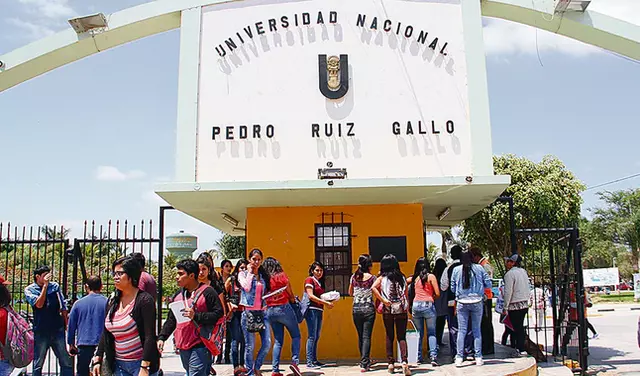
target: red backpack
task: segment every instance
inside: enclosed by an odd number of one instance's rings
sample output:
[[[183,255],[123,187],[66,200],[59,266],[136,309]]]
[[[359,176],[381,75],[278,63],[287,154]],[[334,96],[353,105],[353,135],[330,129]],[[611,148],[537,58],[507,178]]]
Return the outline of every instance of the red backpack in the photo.
[[[3,359],[7,361],[13,366],[17,368],[23,368],[29,365],[34,360],[34,335],[31,327],[26,319],[21,316],[9,306],[5,307],[7,314],[7,329],[5,341],[5,345],[0,347]]]

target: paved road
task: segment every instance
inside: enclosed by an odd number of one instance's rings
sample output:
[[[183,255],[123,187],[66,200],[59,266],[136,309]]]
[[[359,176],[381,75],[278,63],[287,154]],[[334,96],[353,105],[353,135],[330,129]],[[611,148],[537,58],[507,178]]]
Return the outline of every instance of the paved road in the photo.
[[[637,342],[638,317],[640,316],[640,311],[630,311],[631,305],[597,305],[589,312],[589,320],[599,333],[599,339],[590,340],[590,369],[596,374],[614,375],[618,374],[628,376],[635,375],[640,376],[640,349]],[[594,312],[603,308],[615,308],[615,312]]]

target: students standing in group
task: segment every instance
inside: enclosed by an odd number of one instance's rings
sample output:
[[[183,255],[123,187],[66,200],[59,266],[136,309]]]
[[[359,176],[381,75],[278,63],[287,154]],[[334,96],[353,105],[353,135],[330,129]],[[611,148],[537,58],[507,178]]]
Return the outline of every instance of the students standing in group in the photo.
[[[321,262],[316,261],[309,266],[309,276],[305,279],[304,286],[305,290],[310,301],[310,304],[305,314],[305,318],[308,330],[308,337],[306,345],[306,356],[307,368],[314,369],[320,368],[325,365],[317,360],[317,349],[321,331],[323,319],[323,310],[326,305],[329,309],[333,308],[333,303],[325,300],[321,299],[321,295],[325,293],[324,267]]]
[[[441,293],[439,298],[435,302],[436,312],[437,316],[436,321],[436,338],[438,346],[443,346],[443,340],[444,328],[446,323],[448,311],[448,307],[446,295],[440,289]],[[434,273],[437,281],[440,283],[444,272],[447,266],[446,262],[442,257],[436,260],[434,268]]]
[[[247,369],[247,376],[255,375],[262,376],[260,369],[271,346],[271,332],[269,323],[264,314],[263,296],[270,291],[270,284],[269,277],[262,266],[263,259],[263,255],[262,251],[256,248],[249,253],[249,269],[241,272],[237,275],[242,288],[241,293],[240,303],[244,308],[242,316],[241,325],[243,330],[245,342],[245,361]],[[261,345],[254,362],[255,336],[256,332],[260,334],[261,341]]]
[[[240,259],[237,263],[230,277],[225,283],[225,288],[228,299],[229,308],[231,315],[228,328],[231,333],[231,358],[234,370],[234,376],[237,376],[246,372],[244,358],[245,350],[244,337],[241,325],[243,307],[240,303],[241,289],[238,278],[239,273],[246,271],[249,263],[247,259]]]
[[[516,347],[521,355],[526,355],[525,346],[525,339],[526,335],[524,325],[524,320],[528,311],[528,304],[530,293],[528,273],[521,267],[522,257],[516,254],[509,257],[505,257],[505,262],[507,271],[504,277],[504,308],[507,312],[515,333],[516,339]]]
[[[231,311],[228,299],[229,298],[226,289],[226,283],[230,277],[233,269],[233,266],[230,260],[225,259],[221,263],[220,280],[224,288],[224,294],[223,294],[226,304],[225,309],[226,315],[230,317]],[[232,338],[229,321],[226,328],[226,335],[223,354],[219,355],[223,358],[225,364],[231,364],[230,354]]]
[[[267,310],[266,316],[273,333],[275,341],[273,348],[272,364],[273,368],[272,372],[272,376],[283,376],[279,368],[281,352],[284,341],[284,332],[285,326],[292,340],[291,348],[292,356],[292,363],[289,369],[297,376],[301,376],[299,365],[299,359],[301,343],[301,338],[300,331],[296,315],[292,305],[295,301],[295,296],[291,287],[290,282],[281,265],[275,258],[267,257],[263,263],[263,267],[269,276],[270,286],[271,291],[275,292],[284,287],[285,290],[266,299]]]
[[[47,266],[40,266],[34,270],[34,283],[25,288],[26,300],[33,309],[34,315],[33,327],[34,343],[33,376],[41,376],[44,363],[50,347],[58,359],[62,376],[72,376],[72,361],[66,350],[65,341],[65,331],[68,319],[66,302],[59,285],[52,281],[51,269]]]
[[[101,296],[102,282],[99,276],[90,276],[87,280],[85,285],[88,295],[78,300],[72,307],[69,317],[69,323],[67,336],[68,352],[73,355],[77,355],[77,376],[88,376],[90,373],[90,363],[104,329],[106,314],[107,297]]]
[[[372,288],[376,278],[371,274],[372,262],[371,256],[367,254],[361,254],[358,260],[358,268],[351,278],[349,289],[349,293],[353,298],[353,307],[352,311],[353,319],[358,335],[358,348],[361,357],[360,362],[361,372],[369,371],[371,364],[370,354],[372,333],[375,321],[376,314],[375,310],[373,292]]]
[[[422,345],[426,330],[428,338],[430,361],[432,366],[438,366],[437,360],[438,350],[438,346],[436,336],[436,319],[437,315],[434,302],[440,297],[440,291],[437,279],[435,275],[430,273],[428,262],[424,257],[420,257],[416,262],[411,282],[412,309],[413,321],[419,333],[418,354],[417,358],[419,364],[423,363]]]
[[[395,359],[393,355],[394,331],[397,338],[400,349],[402,363],[402,367],[404,375],[411,375],[408,363],[406,332],[408,319],[407,284],[405,276],[401,272],[397,259],[394,255],[388,254],[381,259],[380,274],[373,286],[374,295],[379,299],[382,304],[382,309],[383,319],[386,335],[386,353],[388,360],[388,373],[394,373],[394,368]]]
[[[163,352],[164,342],[174,333],[176,346],[180,351],[180,357],[183,366],[189,376],[207,376],[211,370],[212,356],[200,338],[198,326],[214,326],[223,315],[223,309],[217,293],[212,287],[198,281],[199,267],[197,262],[191,259],[180,260],[176,265],[178,285],[181,289],[173,302],[183,302],[185,307],[182,315],[190,319],[186,322],[178,323],[173,311],[169,311],[167,319],[163,326],[157,342],[158,350]]]
[[[107,375],[126,376],[145,376],[154,375],[158,372],[160,355],[156,346],[156,307],[154,299],[150,294],[138,289],[141,270],[139,263],[129,255],[113,262],[112,271],[116,290],[113,298],[109,300],[107,307],[107,316],[105,320],[105,327],[93,361],[93,372],[95,376],[100,376],[103,365]]]
[[[478,264],[473,263],[471,252],[463,252],[461,256],[461,265],[456,267],[453,271],[451,279],[451,291],[455,294],[456,300],[456,309],[459,326],[457,341],[457,354],[455,360],[456,367],[461,367],[464,359],[464,344],[468,329],[470,319],[473,334],[476,365],[480,366],[483,365],[482,351],[482,342],[481,325],[484,307],[484,289],[492,287],[492,282],[489,276],[483,267]]]
[[[492,286],[484,290],[486,298],[484,304],[481,326],[482,340],[482,351],[483,355],[495,354],[494,344],[495,338],[493,324],[493,291],[492,293],[493,281]],[[489,262],[488,258],[483,256],[482,251],[477,247],[471,247],[469,250],[473,258],[473,262],[483,267],[489,276],[489,278],[493,280],[494,271],[493,267]]]

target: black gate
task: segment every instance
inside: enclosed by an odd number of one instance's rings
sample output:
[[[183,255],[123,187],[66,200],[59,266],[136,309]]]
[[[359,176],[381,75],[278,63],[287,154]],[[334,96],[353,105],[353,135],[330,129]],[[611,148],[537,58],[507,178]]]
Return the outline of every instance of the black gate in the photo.
[[[581,244],[578,228],[541,228],[537,229],[516,229],[523,242],[524,268],[528,271],[531,282],[531,309],[526,322],[529,338],[536,344],[541,346],[547,354],[551,354],[556,361],[560,361],[577,373],[586,374],[589,352],[586,325],[586,310],[587,300],[584,290],[581,256]],[[546,318],[551,313],[551,322]]]
[[[42,265],[48,265],[52,271],[53,281],[59,283],[70,311],[72,304],[86,294],[84,287],[87,277],[91,275],[100,276],[103,282],[102,294],[109,296],[114,289],[111,265],[117,258],[136,252],[142,253],[146,260],[145,270],[155,277],[157,285],[157,324],[159,329],[162,321],[164,244],[164,233],[165,211],[174,209],[170,207],[161,207],[159,221],[156,225],[152,220],[133,223],[128,221],[109,221],[104,224],[85,221],[81,231],[76,232],[64,227],[36,226],[16,226],[9,223],[0,223],[0,273],[12,284],[8,286],[11,293],[14,309],[32,322],[33,318],[33,310],[25,299],[24,289],[34,282],[33,270]],[[44,374],[57,375],[59,370],[56,360],[50,352],[43,370]]]

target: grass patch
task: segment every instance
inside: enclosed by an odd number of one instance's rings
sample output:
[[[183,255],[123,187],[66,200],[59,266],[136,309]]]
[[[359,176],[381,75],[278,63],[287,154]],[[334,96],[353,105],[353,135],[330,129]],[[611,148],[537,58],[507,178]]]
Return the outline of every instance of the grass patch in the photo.
[[[594,304],[597,303],[634,303],[634,292],[626,292],[612,293],[609,295],[591,295],[591,298]]]

